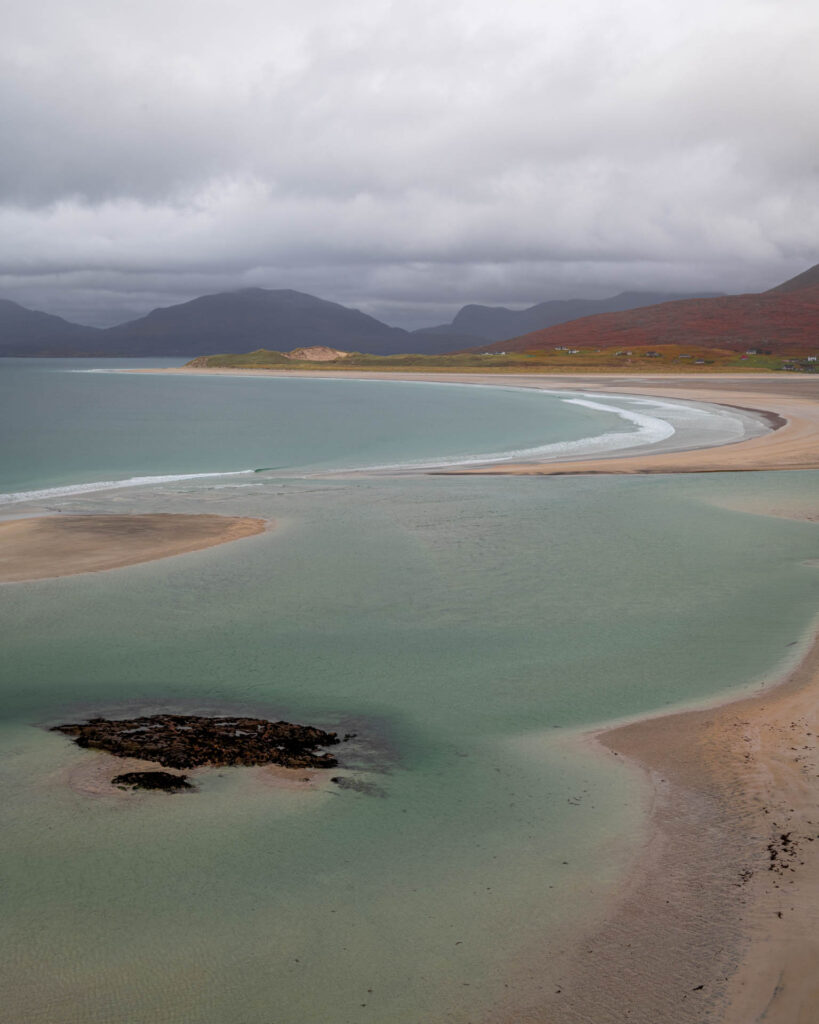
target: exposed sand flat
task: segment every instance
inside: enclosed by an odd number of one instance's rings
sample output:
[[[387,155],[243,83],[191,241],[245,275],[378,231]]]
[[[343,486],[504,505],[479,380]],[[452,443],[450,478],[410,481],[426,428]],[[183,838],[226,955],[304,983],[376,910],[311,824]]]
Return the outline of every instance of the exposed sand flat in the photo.
[[[263,532],[268,524],[262,519],[214,515],[166,514],[129,515],[125,514],[65,515],[24,518],[0,522],[0,582],[7,583],[56,577],[112,569],[203,549]]]
[[[536,1011],[500,1017],[504,1024],[524,1020],[533,1024],[615,1024],[625,1020],[642,1024],[754,1024],[814,1024],[819,1018],[819,933],[815,927],[819,897],[819,808],[816,797],[819,715],[819,642],[781,685],[762,694],[714,708],[660,717],[602,732],[597,739],[613,753],[635,760],[651,773],[655,791],[648,841],[626,888],[603,925],[572,952],[564,972]]]

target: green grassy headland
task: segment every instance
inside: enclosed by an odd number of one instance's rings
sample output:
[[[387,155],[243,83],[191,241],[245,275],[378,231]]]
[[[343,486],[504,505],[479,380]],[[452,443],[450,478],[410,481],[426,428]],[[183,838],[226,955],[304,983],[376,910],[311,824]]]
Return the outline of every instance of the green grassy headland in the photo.
[[[262,349],[247,353],[198,357],[186,365],[194,367],[312,371],[321,370],[344,371],[456,372],[565,373],[618,373],[675,372],[686,373],[790,371],[817,372],[819,362],[809,362],[805,355],[795,356],[764,354],[747,355],[727,350],[670,345],[636,348],[621,352],[610,349],[581,349],[575,352],[548,350],[488,354],[470,353],[439,355],[405,354],[386,356],[352,353],[337,359],[317,362],[293,359],[280,352]]]

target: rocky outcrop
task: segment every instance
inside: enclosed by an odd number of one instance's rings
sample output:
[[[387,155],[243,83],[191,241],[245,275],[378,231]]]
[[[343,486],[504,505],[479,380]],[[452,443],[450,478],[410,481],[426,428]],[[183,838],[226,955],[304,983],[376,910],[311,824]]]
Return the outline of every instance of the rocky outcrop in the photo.
[[[112,779],[112,784],[129,788],[175,792],[182,790],[189,790],[193,788],[187,780],[187,775],[177,775],[160,771],[137,771],[120,774]]]
[[[246,766],[272,764],[293,768],[333,768],[339,763],[329,753],[318,753],[316,749],[339,743],[338,735],[310,726],[240,717],[210,717],[160,714],[132,719],[110,720],[99,717],[84,723],[72,723],[56,726],[52,730],[72,737],[78,746],[103,750],[118,756],[152,761],[173,769],[187,769],[203,765],[224,766]]]

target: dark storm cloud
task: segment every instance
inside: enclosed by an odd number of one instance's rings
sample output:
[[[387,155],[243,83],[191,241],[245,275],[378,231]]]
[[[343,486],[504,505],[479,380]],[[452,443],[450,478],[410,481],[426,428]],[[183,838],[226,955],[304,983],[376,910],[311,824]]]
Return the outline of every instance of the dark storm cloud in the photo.
[[[109,322],[206,291],[252,284],[301,288],[413,325],[441,320],[465,301],[528,304],[544,298],[642,288],[739,290],[767,286],[817,260],[819,131],[812,107],[817,77],[814,55],[819,16],[813,3],[728,0],[723,3],[578,0],[572,4],[476,0],[443,6],[427,0],[362,0],[357,4],[200,0],[109,4],[91,0],[27,5],[11,0],[0,45],[0,131],[7,142],[0,161],[0,294],[92,322]]]

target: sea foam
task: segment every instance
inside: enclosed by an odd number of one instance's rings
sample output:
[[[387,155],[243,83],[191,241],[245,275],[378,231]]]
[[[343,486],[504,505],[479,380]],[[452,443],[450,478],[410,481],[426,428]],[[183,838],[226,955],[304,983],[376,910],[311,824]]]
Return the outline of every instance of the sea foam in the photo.
[[[120,480],[97,481],[36,490],[0,494],[0,504],[11,504],[29,501],[38,501],[108,490],[160,484],[206,478],[235,476],[252,474],[256,470],[249,469],[238,471],[216,472],[172,475],[133,477]]]
[[[592,455],[659,443],[675,434],[675,427],[667,420],[583,398],[564,398],[560,399],[568,404],[573,404],[615,414],[622,419],[633,424],[638,429],[629,431],[611,431],[590,437],[498,452],[452,456],[436,459],[385,465],[359,467],[338,472],[350,472],[412,470],[422,470],[536,459],[554,459],[569,456]],[[555,392],[544,391],[540,392],[554,397]]]

